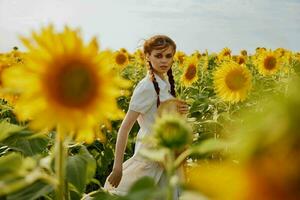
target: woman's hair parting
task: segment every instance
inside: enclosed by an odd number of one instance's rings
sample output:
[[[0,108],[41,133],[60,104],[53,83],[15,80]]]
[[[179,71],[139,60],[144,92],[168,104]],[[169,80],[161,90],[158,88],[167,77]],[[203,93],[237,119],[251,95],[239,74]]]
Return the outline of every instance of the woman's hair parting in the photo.
[[[148,53],[149,54],[151,54],[152,50],[160,50],[168,48],[170,45],[174,50],[175,53],[176,51],[176,45],[174,41],[170,38],[168,36],[162,35],[155,35],[144,42],[143,50],[145,55]],[[160,93],[160,89],[157,81],[154,75],[153,67],[152,66],[150,62],[148,60],[148,64],[150,76],[154,86],[155,90],[157,94],[157,108],[160,104],[160,99],[159,95]],[[174,78],[172,72],[172,68],[170,68],[167,73],[169,82],[171,87],[171,95],[174,97],[176,97],[175,87],[175,83]]]

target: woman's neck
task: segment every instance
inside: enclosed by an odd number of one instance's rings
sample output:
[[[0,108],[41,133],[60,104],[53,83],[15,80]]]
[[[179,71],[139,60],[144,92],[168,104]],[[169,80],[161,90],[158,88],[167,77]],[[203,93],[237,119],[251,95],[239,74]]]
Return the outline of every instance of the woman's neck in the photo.
[[[158,76],[163,80],[165,81],[166,80],[165,75],[165,74],[154,72],[157,76]]]

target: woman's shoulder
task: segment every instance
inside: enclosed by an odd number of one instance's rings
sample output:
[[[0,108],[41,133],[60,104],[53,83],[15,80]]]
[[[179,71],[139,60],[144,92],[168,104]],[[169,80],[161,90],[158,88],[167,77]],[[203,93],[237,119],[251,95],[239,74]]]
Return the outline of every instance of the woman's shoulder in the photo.
[[[156,98],[156,94],[152,83],[151,80],[147,80],[147,77],[145,77],[139,82],[135,88],[131,97],[131,100],[129,105],[129,109],[132,110],[137,111],[135,112],[145,113],[150,109],[152,105],[154,105]]]
[[[146,77],[145,77],[139,81],[139,82],[136,86],[135,90],[150,91],[151,91],[155,92],[154,87],[152,82],[147,75]]]

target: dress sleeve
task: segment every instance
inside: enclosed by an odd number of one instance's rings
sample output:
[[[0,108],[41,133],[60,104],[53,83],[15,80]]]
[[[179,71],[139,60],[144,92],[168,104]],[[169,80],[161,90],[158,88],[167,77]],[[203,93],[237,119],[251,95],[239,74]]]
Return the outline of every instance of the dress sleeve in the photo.
[[[144,82],[140,82],[135,88],[130,101],[129,106],[129,110],[132,110],[143,114],[147,112],[152,106],[156,101],[157,96],[154,89],[153,85],[149,84],[151,83]]]

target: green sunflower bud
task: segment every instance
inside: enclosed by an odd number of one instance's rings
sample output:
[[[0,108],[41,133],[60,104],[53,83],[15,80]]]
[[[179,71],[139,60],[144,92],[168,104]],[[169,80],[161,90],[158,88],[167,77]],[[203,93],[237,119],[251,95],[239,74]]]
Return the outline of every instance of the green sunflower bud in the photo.
[[[171,115],[167,114],[158,119],[154,126],[154,133],[156,138],[157,138],[159,145],[172,149],[177,150],[181,149],[192,142],[192,131],[190,126],[186,123],[184,119],[176,115]]]

